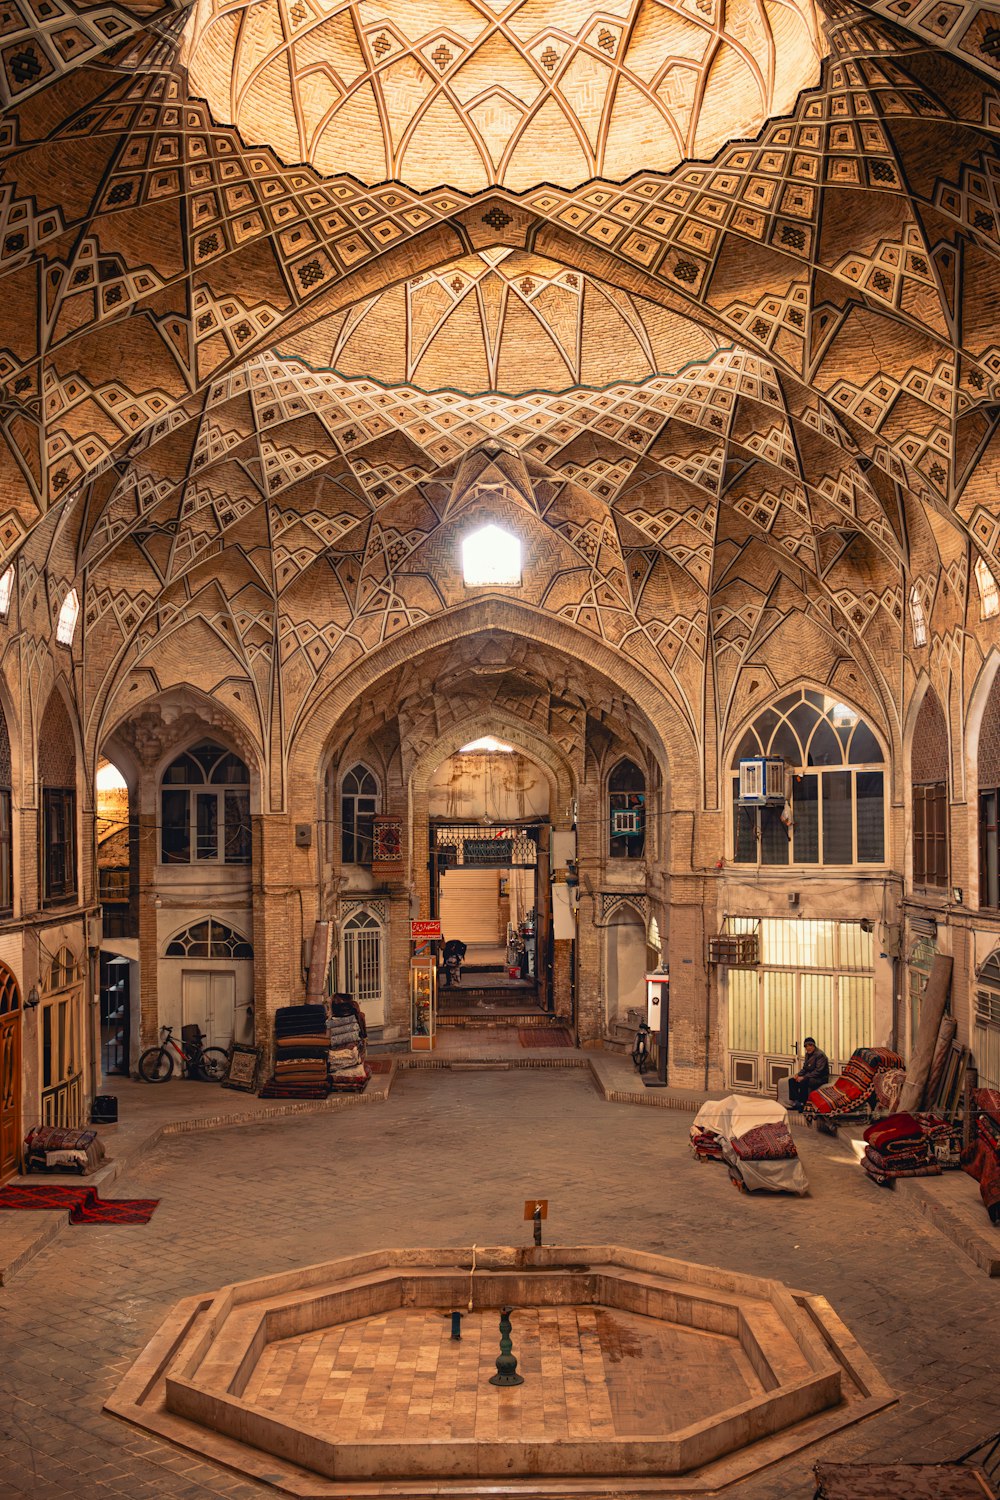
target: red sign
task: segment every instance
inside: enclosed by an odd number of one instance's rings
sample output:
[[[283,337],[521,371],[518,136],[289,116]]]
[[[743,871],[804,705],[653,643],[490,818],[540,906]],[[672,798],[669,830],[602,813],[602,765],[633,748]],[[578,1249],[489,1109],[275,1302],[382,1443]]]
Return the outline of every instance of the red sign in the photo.
[[[420,943],[441,939],[441,921],[436,919],[411,919],[410,925],[411,929],[411,941]]]

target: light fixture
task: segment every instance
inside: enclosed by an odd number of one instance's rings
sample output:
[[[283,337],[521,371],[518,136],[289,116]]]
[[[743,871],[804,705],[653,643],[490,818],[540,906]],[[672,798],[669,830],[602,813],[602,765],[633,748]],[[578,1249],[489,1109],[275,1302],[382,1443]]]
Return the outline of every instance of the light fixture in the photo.
[[[38,1007],[40,1003],[40,996],[37,984],[32,985],[24,1001],[24,1008],[27,1010],[32,1010]]]

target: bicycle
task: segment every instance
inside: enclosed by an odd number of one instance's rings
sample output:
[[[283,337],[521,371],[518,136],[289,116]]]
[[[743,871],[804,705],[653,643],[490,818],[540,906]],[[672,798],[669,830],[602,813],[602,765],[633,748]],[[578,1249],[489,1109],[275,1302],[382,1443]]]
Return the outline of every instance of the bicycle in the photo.
[[[649,1052],[648,1039],[651,1034],[651,1029],[647,1023],[643,1021],[638,1025],[635,1041],[631,1055],[634,1065],[641,1076],[649,1064]]]
[[[215,1047],[203,1048],[204,1033],[198,1031],[197,1038],[185,1039],[183,1046],[172,1038],[173,1027],[164,1025],[160,1029],[165,1035],[159,1045],[143,1051],[138,1062],[138,1073],[143,1080],[153,1083],[165,1082],[174,1074],[174,1052],[181,1059],[182,1073],[191,1078],[209,1082],[221,1082],[228,1066],[228,1053],[223,1049]]]

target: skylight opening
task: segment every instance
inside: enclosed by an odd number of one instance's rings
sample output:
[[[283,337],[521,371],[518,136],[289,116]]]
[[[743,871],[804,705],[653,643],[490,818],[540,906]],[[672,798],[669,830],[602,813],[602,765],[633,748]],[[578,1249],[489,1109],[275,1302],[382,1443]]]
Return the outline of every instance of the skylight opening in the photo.
[[[72,644],[80,608],[78,592],[73,587],[67,595],[60,610],[56,634],[58,643],[67,646]]]
[[[467,587],[502,586],[521,586],[521,544],[518,538],[492,523],[467,536],[462,541],[462,561],[464,582]]]
[[[460,753],[513,753],[513,746],[502,742],[492,736],[487,735],[466,744],[460,747]]]
[[[980,607],[981,619],[990,619],[1000,615],[1000,588],[995,577],[984,559],[980,557],[975,564],[975,573],[980,595]]]
[[[923,606],[915,585],[911,588],[909,602],[914,643],[915,647],[924,647],[927,642],[927,626]]]
[[[4,619],[8,618],[12,597],[15,572],[12,563],[0,577],[0,618]]]

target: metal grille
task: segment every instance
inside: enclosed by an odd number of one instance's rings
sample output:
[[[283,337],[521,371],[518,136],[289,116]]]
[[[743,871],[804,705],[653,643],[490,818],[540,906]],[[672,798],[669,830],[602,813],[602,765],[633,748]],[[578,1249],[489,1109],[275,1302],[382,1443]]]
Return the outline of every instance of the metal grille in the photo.
[[[352,920],[346,926],[344,934],[344,960],[346,989],[364,1009],[365,1004],[380,1004],[382,999],[382,929],[369,916]]]
[[[514,826],[438,825],[434,829],[434,841],[439,867],[466,867],[489,868],[534,867],[537,863],[537,829]]]

